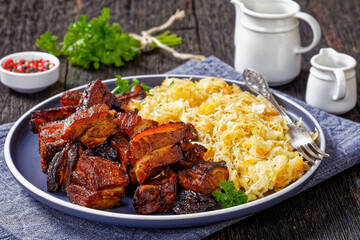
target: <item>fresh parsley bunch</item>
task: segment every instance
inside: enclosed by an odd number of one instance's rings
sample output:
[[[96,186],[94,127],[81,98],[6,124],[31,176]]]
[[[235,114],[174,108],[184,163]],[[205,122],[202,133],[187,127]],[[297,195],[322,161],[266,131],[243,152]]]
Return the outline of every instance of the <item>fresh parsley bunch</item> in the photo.
[[[40,39],[36,40],[36,44],[40,47],[41,50],[46,51],[56,56],[67,55],[70,64],[75,64],[86,69],[90,68],[91,64],[96,69],[100,68],[100,63],[107,64],[113,64],[117,67],[123,66],[126,62],[130,61],[137,55],[141,53],[140,46],[140,42],[128,34],[122,32],[120,25],[116,23],[110,24],[107,20],[110,16],[108,7],[101,11],[102,15],[87,22],[87,15],[82,15],[77,22],[70,25],[64,38],[63,42],[57,43],[57,37],[48,32],[46,32],[40,36]],[[168,46],[173,46],[181,44],[181,39],[174,34],[170,35],[168,30],[162,34],[155,37],[162,43]]]
[[[235,206],[240,205],[247,202],[248,198],[248,197],[242,190],[236,191],[235,188],[233,181],[224,181],[219,184],[219,185],[221,189],[217,189],[213,194],[215,200],[219,202],[222,208],[226,208]]]

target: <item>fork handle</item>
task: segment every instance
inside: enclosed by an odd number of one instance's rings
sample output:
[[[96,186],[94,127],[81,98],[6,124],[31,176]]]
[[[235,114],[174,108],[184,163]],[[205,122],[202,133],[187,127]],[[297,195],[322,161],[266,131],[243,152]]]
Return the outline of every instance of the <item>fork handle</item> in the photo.
[[[271,93],[270,98],[266,98],[276,109],[279,113],[287,122],[287,124],[294,124],[294,123],[291,119],[284,111],[273,96]]]
[[[250,90],[256,94],[260,94],[261,95],[269,101],[276,109],[282,117],[286,120],[288,124],[294,124],[294,123],[290,118],[284,111],[280,106],[272,94],[269,88],[268,84],[266,80],[262,75],[255,71],[250,69],[245,69],[243,73],[244,78],[243,80]]]

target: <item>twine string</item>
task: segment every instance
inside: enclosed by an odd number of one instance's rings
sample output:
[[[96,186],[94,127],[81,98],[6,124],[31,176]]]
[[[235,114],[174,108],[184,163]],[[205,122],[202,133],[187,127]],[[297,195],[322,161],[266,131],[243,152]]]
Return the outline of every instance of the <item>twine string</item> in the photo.
[[[185,60],[188,59],[192,59],[200,61],[205,60],[205,56],[186,53],[182,53],[178,52],[174,49],[160,42],[160,41],[151,35],[155,33],[164,30],[168,28],[172,25],[174,21],[181,19],[185,16],[185,12],[182,10],[177,10],[175,14],[170,17],[165,23],[159,26],[151,28],[151,29],[144,31],[142,31],[140,35],[133,33],[129,34],[139,41],[141,45],[140,49],[143,51],[149,51],[154,49],[153,43],[154,43],[160,48],[170,53],[176,58]]]

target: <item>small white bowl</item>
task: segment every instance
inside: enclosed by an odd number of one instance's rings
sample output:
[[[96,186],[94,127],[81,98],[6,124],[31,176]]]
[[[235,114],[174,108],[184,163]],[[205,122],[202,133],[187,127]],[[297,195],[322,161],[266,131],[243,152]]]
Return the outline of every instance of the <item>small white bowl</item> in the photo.
[[[59,76],[60,68],[59,69],[60,62],[58,58],[48,53],[32,51],[27,51],[25,52],[20,52],[8,55],[4,57],[0,60],[0,78],[2,83],[8,87],[18,92],[25,93],[33,93],[41,91],[53,84],[58,80]],[[43,72],[31,73],[18,73],[9,71],[2,68],[2,63],[6,61],[11,58],[15,61],[20,61],[21,59],[28,60],[40,60],[38,59],[48,60],[56,66],[48,70]]]

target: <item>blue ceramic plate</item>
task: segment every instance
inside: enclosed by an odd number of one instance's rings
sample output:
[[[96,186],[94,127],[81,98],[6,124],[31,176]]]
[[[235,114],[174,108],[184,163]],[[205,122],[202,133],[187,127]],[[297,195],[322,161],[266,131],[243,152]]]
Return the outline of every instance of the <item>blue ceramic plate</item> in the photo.
[[[281,202],[290,197],[300,190],[312,177],[321,163],[321,161],[317,161],[304,176],[285,188],[260,199],[238,206],[201,213],[180,215],[168,214],[140,215],[135,213],[131,203],[132,197],[124,197],[122,206],[116,209],[104,211],[87,208],[70,203],[65,193],[50,193],[46,191],[46,176],[42,173],[40,163],[40,156],[38,150],[38,135],[31,132],[28,126],[31,112],[38,109],[43,109],[56,107],[60,107],[59,96],[62,94],[58,94],[32,108],[19,119],[10,130],[5,143],[5,158],[8,167],[18,182],[23,187],[36,199],[56,209],[68,214],[98,222],[110,224],[134,227],[157,228],[170,228],[189,227],[203,225],[218,222],[249,215],[270,207]],[[317,121],[303,108],[294,102],[279,94],[275,94],[277,99],[291,117],[298,120],[301,116],[304,127],[312,131],[316,128],[319,133],[318,143],[321,149],[325,151],[325,140],[323,132]],[[186,75],[145,75],[125,78],[122,79],[130,79],[137,78],[139,81],[151,86],[160,85],[165,76],[183,78],[191,76]],[[115,88],[115,79],[103,81],[107,84],[109,90]],[[242,82],[227,80],[230,83],[234,83],[238,84],[245,90],[247,89]],[[203,76],[192,76],[195,81]],[[85,85],[75,89],[78,90],[84,89]]]

